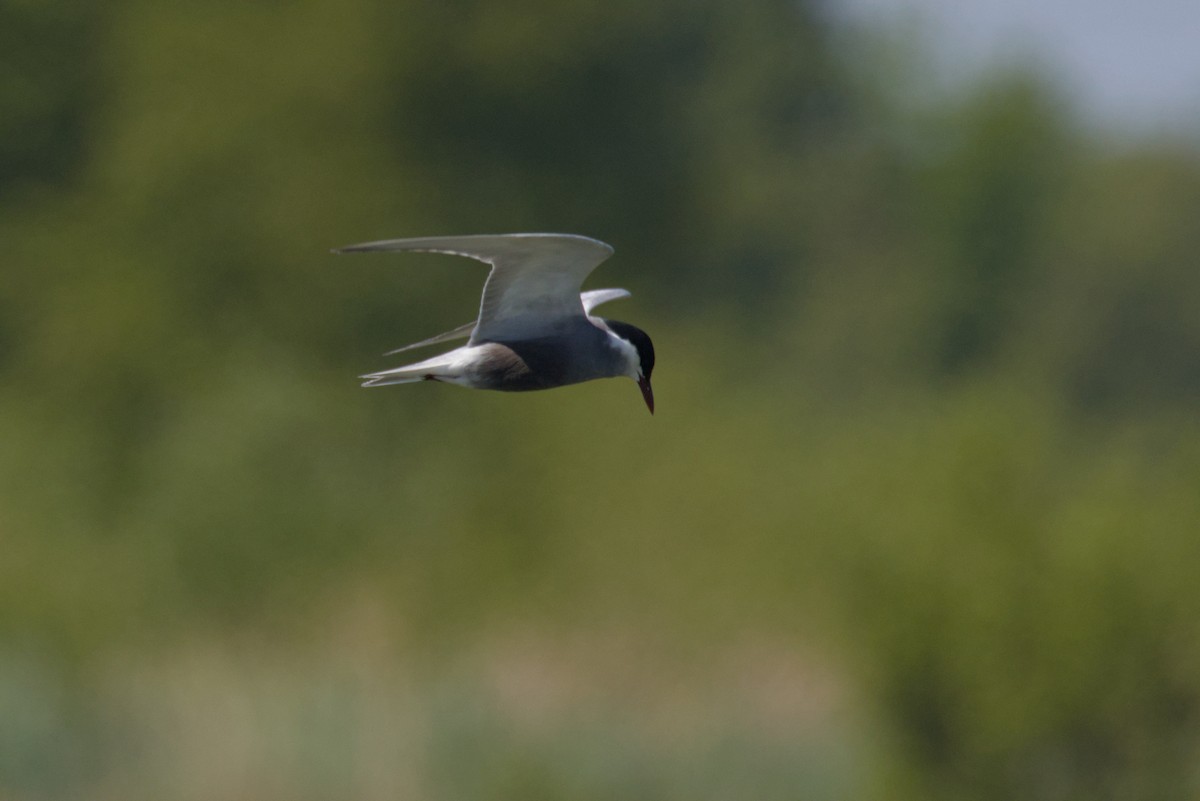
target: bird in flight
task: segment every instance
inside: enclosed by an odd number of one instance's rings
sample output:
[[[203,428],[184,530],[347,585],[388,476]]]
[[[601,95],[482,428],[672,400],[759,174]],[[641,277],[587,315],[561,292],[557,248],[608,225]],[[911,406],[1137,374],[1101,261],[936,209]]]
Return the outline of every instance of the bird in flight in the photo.
[[[626,289],[600,289],[581,292],[583,280],[614,251],[608,244],[581,235],[526,233],[518,234],[408,238],[364,243],[336,249],[334,253],[411,251],[443,253],[468,257],[492,265],[483,290],[478,319],[455,329],[393,351],[388,355],[465,338],[467,344],[419,362],[362,376],[367,387],[435,380],[476,389],[519,391],[547,389],[595,379],[624,376],[635,380],[651,413],[655,410],[650,378],[656,358],[650,337],[634,325],[591,315],[601,303],[630,296]]]

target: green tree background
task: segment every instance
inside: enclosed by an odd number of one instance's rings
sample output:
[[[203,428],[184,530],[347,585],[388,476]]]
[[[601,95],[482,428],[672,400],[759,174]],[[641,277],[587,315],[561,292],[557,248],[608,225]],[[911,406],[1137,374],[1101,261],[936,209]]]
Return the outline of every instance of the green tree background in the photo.
[[[921,96],[919,77],[868,36],[830,23],[812,2],[526,0],[508,3],[354,0],[192,4],[45,1],[0,4],[0,797],[7,799],[599,798],[1182,799],[1200,795],[1200,269],[1200,161],[1194,144],[1149,140],[1113,145],[1082,124],[1062,91],[1032,71],[999,72],[958,95]],[[375,354],[468,320],[485,274],[479,264],[440,257],[331,257],[328,248],[377,237],[554,229],[597,236],[618,249],[593,285],[632,288],[619,313],[656,337],[658,416],[649,418],[629,382],[602,382],[520,397],[427,386],[361,391],[354,376],[392,364]]]

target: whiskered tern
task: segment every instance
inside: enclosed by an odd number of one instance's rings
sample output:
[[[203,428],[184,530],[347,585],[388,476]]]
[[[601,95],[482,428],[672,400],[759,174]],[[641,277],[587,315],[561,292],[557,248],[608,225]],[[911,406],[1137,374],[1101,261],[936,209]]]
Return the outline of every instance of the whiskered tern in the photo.
[[[423,361],[362,376],[365,387],[426,381],[444,382],[477,389],[520,391],[547,389],[602,378],[626,376],[636,381],[652,414],[654,401],[650,380],[656,358],[650,336],[634,325],[591,315],[598,305],[631,295],[625,289],[600,289],[581,292],[583,280],[614,251],[608,244],[581,235],[526,233],[518,234],[408,238],[364,243],[336,249],[334,253],[392,251],[434,252],[468,257],[491,265],[476,321],[394,351],[388,355],[465,338],[467,344]]]

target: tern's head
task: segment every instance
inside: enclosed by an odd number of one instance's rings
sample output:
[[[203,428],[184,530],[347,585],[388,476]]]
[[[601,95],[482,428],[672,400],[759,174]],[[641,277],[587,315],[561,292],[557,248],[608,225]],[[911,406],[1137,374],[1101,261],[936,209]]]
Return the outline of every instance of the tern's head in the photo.
[[[652,414],[654,410],[654,399],[650,381],[655,362],[654,348],[650,337],[642,330],[630,324],[612,320],[603,320],[607,326],[623,345],[620,349],[626,359],[625,374],[637,381],[647,406]]]

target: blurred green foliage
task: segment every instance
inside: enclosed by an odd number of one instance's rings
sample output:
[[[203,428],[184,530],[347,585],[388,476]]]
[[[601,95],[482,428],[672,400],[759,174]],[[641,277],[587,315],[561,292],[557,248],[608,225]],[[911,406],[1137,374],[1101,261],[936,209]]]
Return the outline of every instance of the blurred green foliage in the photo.
[[[1109,147],[1078,127],[1063,96],[1035,74],[1001,73],[962,96],[916,107],[808,2],[467,2],[79,3],[49,1],[0,5],[0,444],[0,795],[6,798],[796,798],[1193,798],[1200,790],[1200,537],[1200,270],[1200,162],[1194,149],[1154,142]],[[630,287],[636,298],[611,311],[655,336],[660,415],[649,419],[628,382],[602,382],[524,397],[432,386],[363,392],[353,376],[389,364],[374,354],[465,321],[476,306],[484,269],[445,257],[333,258],[329,247],[385,236],[553,229],[595,235],[618,248],[593,285]]]

